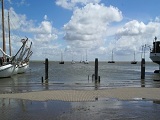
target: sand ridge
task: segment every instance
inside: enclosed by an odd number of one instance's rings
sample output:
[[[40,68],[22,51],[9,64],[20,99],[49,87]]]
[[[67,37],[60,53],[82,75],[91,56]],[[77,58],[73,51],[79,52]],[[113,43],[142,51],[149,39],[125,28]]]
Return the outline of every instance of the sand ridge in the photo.
[[[95,99],[100,98],[115,98],[121,100],[133,100],[136,98],[143,98],[151,100],[160,100],[160,88],[134,88],[130,87],[132,88],[112,88],[97,90],[55,90],[39,91],[33,92],[19,93],[1,94],[0,93],[0,98],[7,98],[31,100],[39,101],[54,100],[58,100],[72,102],[91,101],[95,101]]]

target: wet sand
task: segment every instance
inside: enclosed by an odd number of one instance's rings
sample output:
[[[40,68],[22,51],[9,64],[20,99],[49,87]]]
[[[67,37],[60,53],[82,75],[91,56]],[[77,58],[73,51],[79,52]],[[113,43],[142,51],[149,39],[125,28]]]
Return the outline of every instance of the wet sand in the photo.
[[[52,100],[56,100],[72,102],[92,101],[93,101],[99,98],[113,98],[121,100],[132,100],[140,98],[144,98],[150,100],[160,100],[160,89],[158,88],[107,88],[109,89],[95,90],[58,90],[40,91],[35,92],[19,93],[1,94],[0,93],[0,98],[5,98],[29,100],[41,101]]]
[[[97,90],[60,90],[40,91],[34,92],[20,93],[0,94],[0,113],[1,119],[6,120],[12,120],[14,119],[19,120],[23,119],[28,120],[45,120],[43,119],[50,120],[112,120],[110,119],[127,120],[152,120],[150,119],[159,120],[160,118],[160,113],[159,115],[160,107],[160,88],[107,88],[109,89]]]

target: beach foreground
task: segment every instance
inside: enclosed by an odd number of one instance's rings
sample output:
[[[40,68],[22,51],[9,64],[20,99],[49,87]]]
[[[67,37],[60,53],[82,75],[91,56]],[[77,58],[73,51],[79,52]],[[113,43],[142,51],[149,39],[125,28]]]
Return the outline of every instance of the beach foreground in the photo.
[[[14,120],[12,119],[21,120],[23,119],[28,120],[45,120],[43,119],[50,120],[111,120],[115,119],[122,120],[152,120],[152,119],[156,120],[160,120],[160,113],[159,115],[160,107],[160,88],[107,88],[109,89],[93,90],[52,90],[21,93],[0,94],[0,113],[1,119],[6,120]]]
[[[99,98],[113,98],[121,100],[134,100],[142,98],[142,99],[155,100],[160,100],[160,89],[158,88],[107,88],[109,89],[95,90],[55,90],[31,92],[23,93],[16,93],[4,94],[0,94],[0,98],[5,98],[29,100],[41,101],[52,100],[57,100],[71,102],[76,102],[89,101],[93,101]]]

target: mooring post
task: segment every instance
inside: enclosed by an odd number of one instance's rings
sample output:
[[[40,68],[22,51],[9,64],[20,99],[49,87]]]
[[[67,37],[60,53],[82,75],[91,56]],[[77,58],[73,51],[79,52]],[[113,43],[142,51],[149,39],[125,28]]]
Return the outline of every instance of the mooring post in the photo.
[[[43,84],[43,77],[42,75],[41,81]]]
[[[141,65],[141,79],[145,79],[145,60],[146,59],[142,58]]]
[[[95,61],[95,82],[99,81],[98,80],[98,58],[96,58]]]
[[[45,80],[48,81],[48,58],[46,58],[45,61]]]
[[[100,75],[98,79],[98,80],[100,84]]]

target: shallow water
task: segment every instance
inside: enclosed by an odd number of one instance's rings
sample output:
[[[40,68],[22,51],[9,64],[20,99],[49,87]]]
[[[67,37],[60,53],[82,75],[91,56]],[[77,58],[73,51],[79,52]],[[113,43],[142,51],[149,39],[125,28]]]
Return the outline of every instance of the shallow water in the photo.
[[[60,64],[57,62],[50,62],[49,60],[49,67],[48,84],[42,84],[42,77],[45,78],[45,65],[41,62],[30,62],[30,68],[25,74],[21,74],[15,75],[10,78],[8,78],[0,79],[0,91],[1,93],[8,92],[16,92],[37,91],[42,90],[63,89],[100,89],[116,87],[154,87],[159,88],[160,86],[160,81],[155,81],[160,79],[160,74],[156,74],[155,75],[154,70],[158,69],[158,65],[151,62],[147,62],[146,65],[145,80],[141,80],[141,67],[140,63],[134,65],[129,62],[117,62],[113,64],[105,62],[99,62],[98,69],[98,73],[100,77],[100,83],[95,83],[92,79],[92,74],[94,74],[94,68],[95,70],[94,62],[90,62],[89,64],[85,64],[81,63],[72,64],[69,62],[65,62],[65,64]]]

